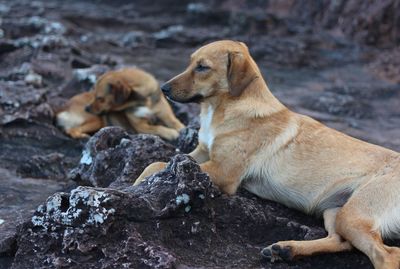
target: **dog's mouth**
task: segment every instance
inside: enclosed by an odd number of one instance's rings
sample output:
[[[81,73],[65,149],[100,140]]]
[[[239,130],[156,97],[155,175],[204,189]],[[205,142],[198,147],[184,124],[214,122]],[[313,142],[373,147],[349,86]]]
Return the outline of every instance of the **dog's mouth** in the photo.
[[[175,102],[184,103],[199,103],[204,100],[204,96],[200,94],[197,94],[187,99],[175,98],[172,97],[167,95],[166,96],[167,99]]]
[[[204,98],[205,97],[200,94],[197,94],[192,97],[184,101],[183,103],[201,103],[199,102],[203,101]]]

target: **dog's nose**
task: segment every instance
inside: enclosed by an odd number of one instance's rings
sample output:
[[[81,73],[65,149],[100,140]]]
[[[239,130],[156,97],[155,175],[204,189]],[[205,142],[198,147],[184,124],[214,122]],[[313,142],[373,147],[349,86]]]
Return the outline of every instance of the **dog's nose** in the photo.
[[[168,83],[166,83],[162,85],[161,88],[162,92],[166,95],[169,95],[171,90],[171,85]]]
[[[89,105],[85,107],[85,111],[90,113],[91,111],[91,107]]]

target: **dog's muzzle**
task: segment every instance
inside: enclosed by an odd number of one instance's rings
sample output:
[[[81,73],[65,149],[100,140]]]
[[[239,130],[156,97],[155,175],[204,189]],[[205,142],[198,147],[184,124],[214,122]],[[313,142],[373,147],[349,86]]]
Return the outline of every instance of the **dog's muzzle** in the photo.
[[[165,96],[169,96],[171,92],[172,87],[171,86],[169,83],[164,83],[161,87],[161,89]]]
[[[200,94],[197,94],[187,99],[175,98],[171,96],[172,87],[171,86],[169,83],[166,83],[161,86],[161,89],[165,96],[170,100],[182,103],[192,103],[192,102],[196,103],[200,103],[204,98],[205,97]]]

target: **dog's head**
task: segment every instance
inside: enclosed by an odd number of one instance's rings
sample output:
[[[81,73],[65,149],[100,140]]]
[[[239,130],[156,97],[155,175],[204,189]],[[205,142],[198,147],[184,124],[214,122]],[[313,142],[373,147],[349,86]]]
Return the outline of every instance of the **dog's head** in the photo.
[[[146,99],[137,93],[132,88],[121,76],[116,74],[110,71],[98,79],[93,89],[94,95],[94,100],[86,107],[86,111],[91,113],[100,115],[101,114],[112,111],[120,111],[129,107],[142,100],[142,101]]]
[[[161,88],[165,95],[172,100],[180,102],[200,102],[205,99],[223,93],[228,93],[232,96],[239,97],[249,84],[255,79],[259,77],[259,72],[249,53],[247,46],[243,43],[234,41],[225,40],[211,43],[202,47],[192,54],[189,66],[185,71],[164,84]]]

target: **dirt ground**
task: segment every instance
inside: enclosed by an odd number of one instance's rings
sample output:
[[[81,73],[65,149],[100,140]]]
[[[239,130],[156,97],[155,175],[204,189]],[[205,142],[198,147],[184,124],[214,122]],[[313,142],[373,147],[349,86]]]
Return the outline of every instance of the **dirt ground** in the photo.
[[[148,217],[146,206],[136,208],[140,218],[120,205],[157,197],[141,195],[124,184],[157,155],[130,153],[134,161],[124,180],[116,179],[122,170],[114,171],[109,182],[118,181],[114,186],[101,186],[114,198],[111,206],[123,212],[109,222],[125,232],[124,236],[113,230],[104,231],[104,237],[91,240],[89,234],[98,232],[102,225],[82,230],[92,245],[105,244],[109,250],[100,255],[100,248],[75,253],[65,252],[65,236],[48,245],[49,231],[44,232],[31,224],[32,216],[38,216],[37,208],[56,192],[62,192],[71,200],[69,192],[80,184],[93,185],[98,167],[81,167],[79,161],[87,140],[73,140],[61,132],[54,124],[54,111],[74,94],[90,89],[96,77],[108,70],[126,66],[137,66],[153,73],[160,82],[164,82],[184,69],[192,52],[201,45],[218,39],[233,39],[245,42],[262,71],[270,89],[283,103],[293,110],[313,117],[332,127],[358,138],[400,151],[400,30],[398,26],[400,7],[398,1],[315,1],[209,1],[197,2],[169,0],[152,3],[148,1],[48,1],[0,1],[0,268],[24,268],[33,263],[36,268],[84,267],[109,268],[116,266],[131,268],[372,268],[367,258],[356,252],[307,258],[298,262],[272,264],[261,259],[259,252],[262,247],[281,239],[309,239],[323,235],[320,221],[272,203],[263,201],[243,191],[231,198],[218,194],[196,207],[191,216],[174,208],[169,218],[159,218],[155,208]],[[192,145],[196,127],[181,135],[181,141],[172,146],[157,140],[163,148],[159,158],[170,158],[181,144]],[[196,125],[198,108],[195,104],[188,107],[174,104],[175,111],[185,124]],[[188,185],[188,191],[196,187],[188,183],[192,177],[171,173],[172,187],[161,191],[176,194],[180,181]],[[130,149],[145,153],[151,146],[151,138],[131,137]],[[59,235],[68,231],[65,223],[55,221],[53,214],[45,210],[43,214]],[[145,246],[139,251],[133,246],[125,253],[116,251],[118,257],[109,255],[111,249],[122,249],[121,243]],[[211,186],[200,188],[207,195],[217,191]],[[192,231],[198,222],[205,225],[197,235]],[[122,153],[103,148],[115,159]],[[178,166],[188,161],[193,169],[198,169],[190,161],[176,160]],[[37,242],[37,252],[28,251],[33,242]],[[122,192],[121,197],[114,193],[115,188]],[[67,259],[75,259],[76,263],[67,263]],[[132,259],[120,259],[131,254]],[[245,224],[249,217],[253,224]],[[74,229],[85,222],[81,220]],[[79,240],[73,236],[70,242]]]

